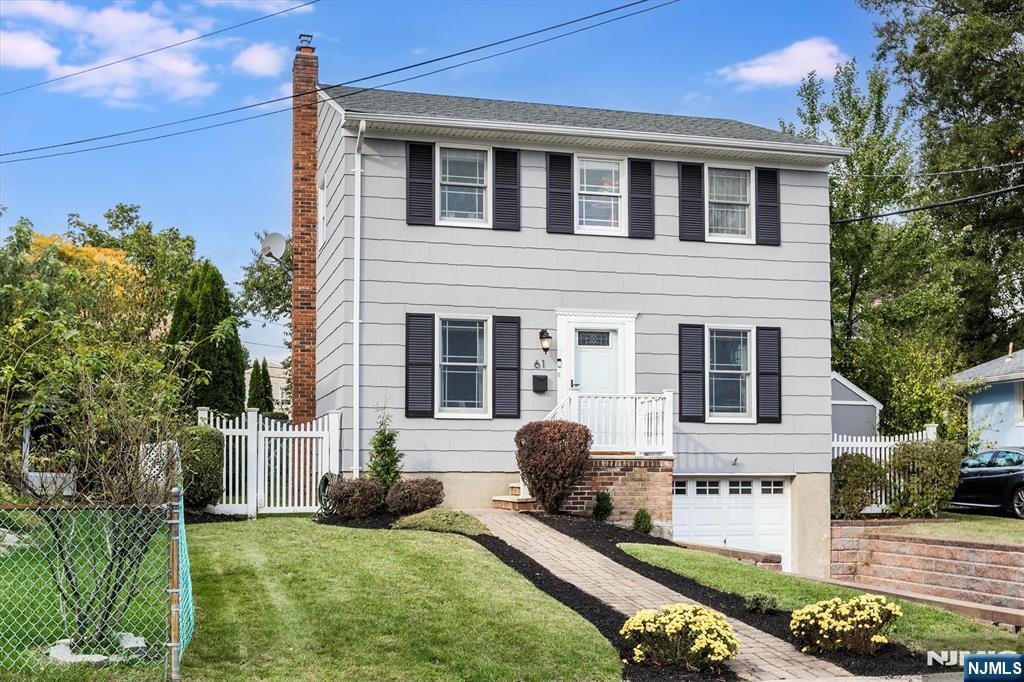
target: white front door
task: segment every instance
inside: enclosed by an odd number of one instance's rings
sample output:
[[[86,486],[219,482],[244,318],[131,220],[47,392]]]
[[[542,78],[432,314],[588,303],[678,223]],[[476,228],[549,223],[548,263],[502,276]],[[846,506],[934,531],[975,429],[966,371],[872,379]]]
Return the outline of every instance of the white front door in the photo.
[[[575,342],[574,375],[572,379],[571,388],[582,393],[613,394],[619,393],[619,360],[618,335],[616,330],[606,329],[592,329],[576,328],[575,333]]]

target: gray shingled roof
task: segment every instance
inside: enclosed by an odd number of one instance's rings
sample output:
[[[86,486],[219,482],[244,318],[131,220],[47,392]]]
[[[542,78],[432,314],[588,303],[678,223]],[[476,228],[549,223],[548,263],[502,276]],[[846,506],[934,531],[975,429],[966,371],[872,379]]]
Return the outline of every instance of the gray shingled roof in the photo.
[[[972,381],[994,381],[1007,380],[1024,377],[1024,349],[1016,352],[1011,356],[1004,355],[990,361],[974,366],[951,377],[955,383],[964,383]]]
[[[460,119],[565,126],[699,136],[769,142],[795,143],[810,146],[829,146],[817,141],[734,120],[624,111],[430,94],[378,89],[361,91],[357,88],[321,85],[345,110],[357,112],[424,115]]]

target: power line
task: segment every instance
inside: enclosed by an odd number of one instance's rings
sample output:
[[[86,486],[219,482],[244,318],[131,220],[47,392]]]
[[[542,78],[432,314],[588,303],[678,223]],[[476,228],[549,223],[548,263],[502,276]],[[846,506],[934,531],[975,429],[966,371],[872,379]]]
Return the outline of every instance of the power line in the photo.
[[[986,170],[993,170],[1001,168],[1020,165],[1024,165],[1024,161],[1015,161],[1006,163],[968,168],[954,169],[942,171],[919,173],[870,174],[862,173],[852,173],[848,175],[856,177],[874,178],[897,177],[931,177],[965,173]]]
[[[239,340],[244,344],[249,345],[258,346],[281,349],[287,349],[287,346],[280,344],[272,344],[252,341],[244,339]]]
[[[160,47],[141,53],[119,59],[39,82],[6,91],[0,93],[0,97],[31,89],[91,72],[167,50],[242,27],[318,3],[321,0],[309,0],[308,2],[281,10],[198,36]]]
[[[963,203],[986,197],[1004,194],[1018,190],[1024,189],[1024,184],[1019,184],[1014,186],[945,201],[928,204],[889,212],[832,221],[830,224],[834,226],[864,221],[921,211],[941,207]]]
[[[554,30],[651,1],[652,0],[636,0],[613,8],[492,42],[400,67],[365,76],[334,85],[293,94],[187,118],[152,125],[129,130],[41,146],[0,153],[1,157],[75,145],[139,133],[181,124],[188,123],[246,110],[323,91],[334,87],[345,86],[425,66]],[[618,18],[625,18],[634,14],[626,14]],[[245,118],[236,120],[251,120]],[[662,5],[648,9],[655,9]],[[593,25],[598,26],[606,22]],[[157,137],[148,139],[161,139]],[[195,128],[199,130],[206,128]]]
[[[358,89],[349,92],[332,95],[335,100],[352,96],[371,90],[406,82],[522,50],[621,20],[679,2],[681,0],[669,0],[662,3],[560,34],[495,53],[457,63],[419,74],[377,85]],[[149,137],[67,151],[0,161],[0,165],[76,154],[174,137],[180,135],[222,127],[233,124],[265,117],[305,107],[316,106],[317,102],[293,106],[222,122]],[[341,85],[313,89],[308,93],[328,91]],[[270,102],[299,96],[279,98]],[[217,114],[210,114],[199,118],[204,118]],[[645,3],[650,0],[640,0]],[[20,152],[8,152],[12,154]]]

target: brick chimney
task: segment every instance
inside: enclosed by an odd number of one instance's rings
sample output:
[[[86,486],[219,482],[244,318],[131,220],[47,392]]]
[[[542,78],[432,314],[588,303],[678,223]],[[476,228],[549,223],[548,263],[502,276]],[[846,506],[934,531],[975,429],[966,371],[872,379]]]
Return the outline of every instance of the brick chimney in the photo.
[[[291,320],[292,346],[291,351],[292,421],[300,423],[316,418],[316,297],[317,205],[317,116],[318,58],[311,43],[312,35],[301,34],[293,63],[293,93],[292,132],[292,309]]]

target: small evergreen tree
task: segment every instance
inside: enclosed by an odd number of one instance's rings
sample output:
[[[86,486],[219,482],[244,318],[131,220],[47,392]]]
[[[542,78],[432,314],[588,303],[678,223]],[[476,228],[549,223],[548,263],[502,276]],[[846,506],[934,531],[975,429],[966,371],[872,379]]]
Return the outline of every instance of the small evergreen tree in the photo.
[[[402,471],[401,461],[404,456],[397,448],[398,431],[390,427],[390,415],[382,408],[379,412],[377,429],[370,441],[370,458],[367,468],[367,475],[378,480],[385,497],[393,484],[400,479]]]
[[[271,379],[266,358],[264,358],[261,366],[263,386],[263,403],[261,407],[261,412],[268,413],[275,411],[274,392],[273,386]]]
[[[253,360],[252,366],[250,372],[247,400],[247,407],[252,408],[259,408],[263,413],[264,379],[262,369],[259,361]]]

